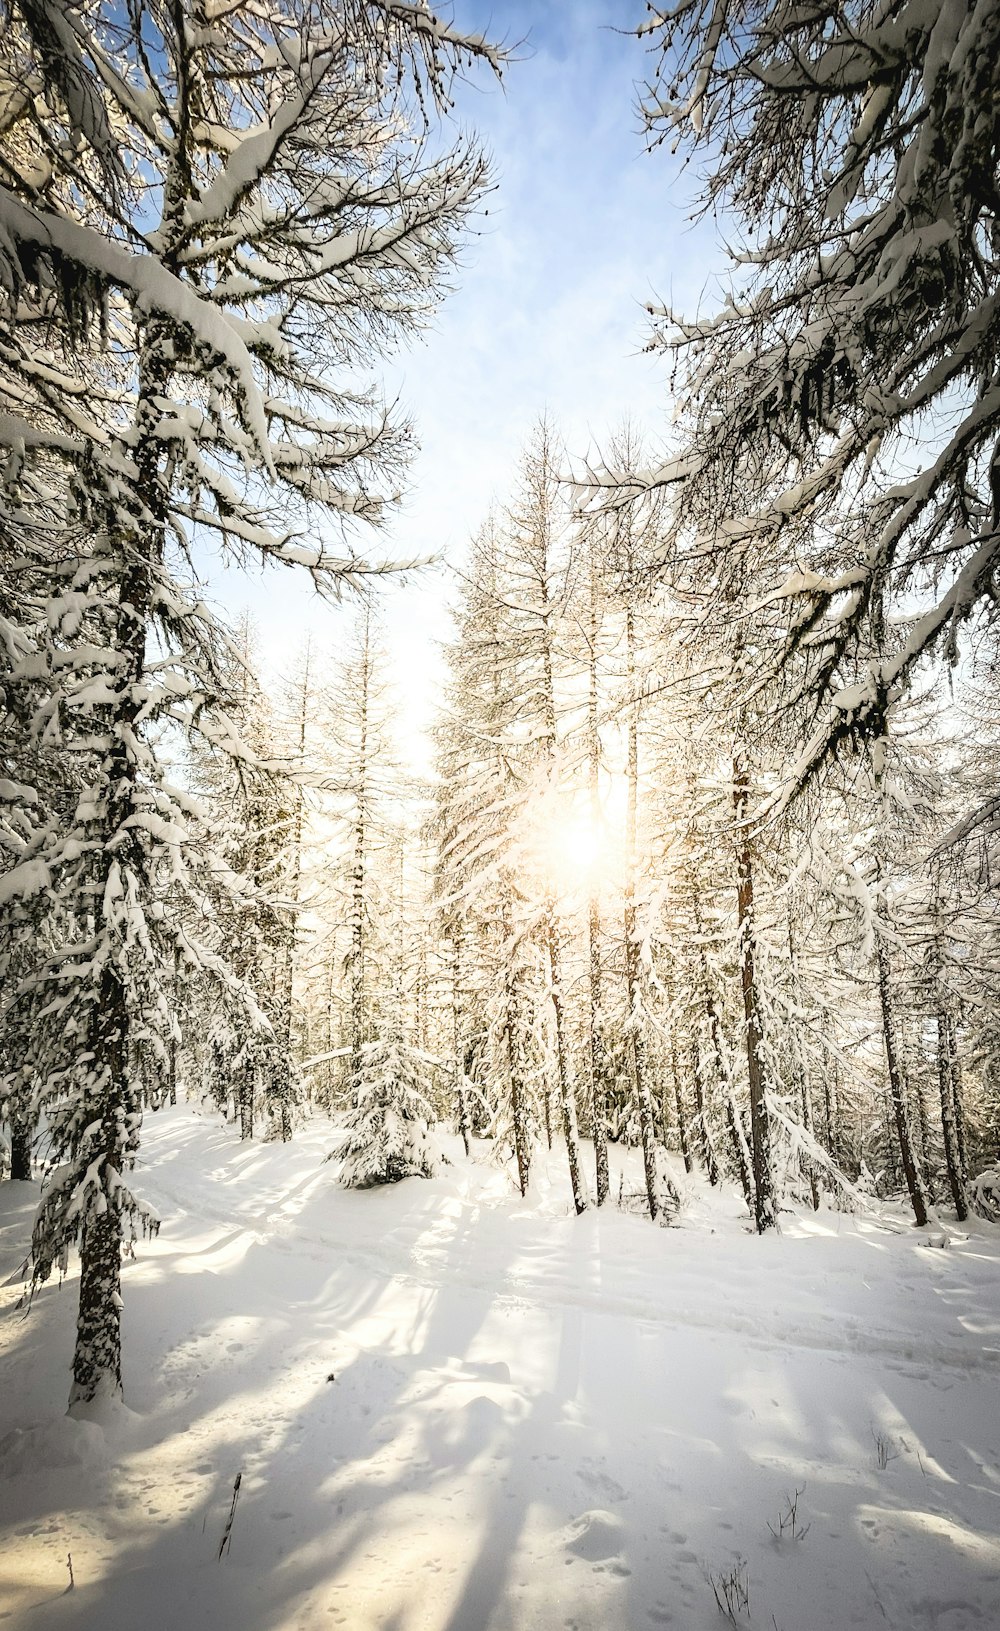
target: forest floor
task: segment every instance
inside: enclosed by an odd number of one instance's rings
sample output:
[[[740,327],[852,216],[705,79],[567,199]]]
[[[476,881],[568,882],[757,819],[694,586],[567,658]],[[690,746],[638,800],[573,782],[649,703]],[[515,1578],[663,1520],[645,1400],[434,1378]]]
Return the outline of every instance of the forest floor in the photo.
[[[328,1122],[311,1122],[291,1146],[244,1144],[210,1118],[183,1107],[147,1117],[137,1186],[163,1217],[160,1238],[143,1244],[124,1274],[126,1403],[99,1424],[63,1416],[76,1300],[75,1277],[43,1289],[26,1319],[15,1307],[37,1186],[0,1185],[0,1615],[31,1631],[531,1631],[707,1631],[730,1623],[771,1631],[980,1631],[1000,1625],[1000,1230],[980,1222],[930,1246],[898,1216],[879,1223],[827,1211],[783,1213],[781,1235],[752,1237],[738,1196],[691,1181],[679,1225],[664,1229],[615,1208],[574,1217],[556,1155],[523,1203],[483,1148],[468,1162],[456,1142],[441,1177],[358,1194],[337,1187]],[[243,1474],[228,1549],[219,1559],[237,1474]]]

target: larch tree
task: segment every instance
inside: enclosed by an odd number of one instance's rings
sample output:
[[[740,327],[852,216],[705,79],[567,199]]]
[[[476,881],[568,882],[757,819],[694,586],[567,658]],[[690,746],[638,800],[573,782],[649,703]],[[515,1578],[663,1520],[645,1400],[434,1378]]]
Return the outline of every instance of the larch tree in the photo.
[[[531,908],[520,873],[516,829],[525,805],[524,740],[518,724],[520,685],[516,677],[517,645],[509,625],[500,517],[493,513],[471,543],[457,612],[455,637],[447,648],[449,671],[443,718],[437,729],[438,776],[434,822],[437,850],[435,894],[439,910],[454,947],[462,924],[467,978],[482,991],[480,1036],[468,1039],[465,1050],[477,1091],[493,1111],[493,1119],[509,1137],[522,1195],[527,1192],[535,1137],[535,1042]]]
[[[705,205],[732,220],[744,239],[728,297],[716,314],[692,320],[659,311],[653,341],[677,357],[684,421],[672,457],[647,479],[683,485],[677,525],[699,505],[732,546],[761,553],[786,625],[760,666],[798,664],[799,744],[788,766],[788,786],[799,787],[844,743],[867,731],[879,736],[882,704],[931,656],[955,663],[965,627],[990,611],[1000,538],[1000,262],[997,257],[1000,121],[995,69],[1000,23],[998,0],[939,6],[916,0],[743,6],[731,0],[681,0],[653,13],[638,31],[654,51],[655,67],[641,104],[651,143],[671,139],[708,158]],[[905,641],[872,662],[865,640],[873,612],[905,602],[921,607]]]
[[[20,983],[44,996],[27,1067],[49,1116],[53,1164],[33,1235],[34,1277],[40,1283],[79,1244],[82,1276],[71,1404],[121,1389],[121,1255],[132,1234],[157,1224],[127,1181],[139,1140],[140,1102],[131,1062],[139,1046],[168,1068],[170,1015],[166,975],[177,958],[240,992],[222,957],[193,937],[164,902],[198,894],[206,844],[190,794],[169,780],[151,742],[160,723],[242,752],[217,697],[218,641],[211,614],[190,579],[194,546],[304,570],[322,590],[356,578],[364,563],[325,542],[320,520],[377,522],[395,489],[410,435],[359,382],[382,351],[421,323],[448,278],[459,232],[487,182],[486,165],[471,141],[435,154],[425,108],[448,105],[453,70],[497,54],[436,18],[422,0],[348,0],[108,4],[108,0],[11,0],[0,47],[5,102],[0,138],[0,442],[6,453],[1,498],[16,531],[40,516],[55,568],[46,587],[46,617],[28,651],[16,651],[4,690],[43,681],[31,728],[74,754],[81,786],[67,818],[38,832],[3,880],[7,903],[44,896],[60,921]],[[251,1023],[266,1023],[247,992]]]
[[[182,1032],[195,1032],[193,1043],[180,1038],[185,1056],[199,1048],[203,1029],[211,1035],[211,1051],[202,1074],[215,1101],[225,1112],[232,1103],[243,1139],[254,1137],[264,1111],[269,1132],[285,1138],[290,1135],[290,1075],[286,1039],[286,971],[292,908],[286,885],[297,788],[290,784],[288,761],[277,753],[275,716],[255,670],[255,637],[249,619],[243,618],[235,631],[231,651],[221,673],[226,689],[220,696],[243,751],[240,758],[200,740],[192,744],[188,777],[206,812],[202,823],[212,831],[214,848],[226,871],[206,878],[206,899],[213,928],[213,950],[223,951],[231,970],[253,996],[267,1024],[233,1026],[226,997],[215,981],[198,981],[194,1010],[175,1013],[175,1023]],[[208,1009],[208,1026],[194,1017]],[[181,983],[171,1007],[180,1008]]]
[[[517,725],[527,749],[523,762],[532,766],[534,784],[529,807],[529,821],[537,814],[550,825],[542,834],[537,859],[545,872],[559,840],[560,747],[560,708],[557,685],[561,660],[560,636],[567,609],[569,577],[568,505],[560,484],[565,461],[551,423],[544,417],[538,422],[522,458],[515,494],[506,512],[505,580],[500,591],[508,625],[509,688],[517,700]],[[552,877],[543,879],[538,930],[545,960],[552,1025],[552,1053],[557,1097],[565,1140],[574,1204],[579,1214],[587,1207],[586,1188],[580,1161],[575,1072],[569,1033],[565,971],[565,931]]]
[[[784,751],[771,803],[796,795],[864,737],[879,747],[888,711],[930,660],[956,664],[970,625],[989,615],[1000,533],[997,214],[1000,114],[989,58],[1000,32],[1000,6],[898,4],[738,6],[731,0],[683,0],[651,11],[637,32],[653,50],[653,69],[640,101],[650,145],[669,139],[704,162],[703,205],[725,218],[738,242],[729,291],[718,312],[692,319],[655,307],[651,346],[671,355],[681,411],[668,458],[630,481],[607,478],[622,500],[673,487],[675,500],[665,555],[702,564],[720,618],[753,660],[741,675],[733,780],[745,1016],[757,1196],[765,1176],[768,1039],[762,1034],[755,956],[756,814],[766,797],[747,752],[743,720],[754,715]],[[895,1022],[885,1023],[900,1149],[909,1143]],[[903,640],[881,641],[876,629],[916,604]],[[900,1155],[917,1217],[925,1215],[917,1165]],[[880,959],[887,1004],[892,996],[884,934]],[[738,601],[730,595],[741,564],[750,566]]]
[[[606,1204],[610,1189],[608,1142],[609,1098],[612,1092],[613,1074],[610,1055],[605,932],[602,910],[602,888],[608,855],[608,824],[604,811],[603,785],[606,755],[601,725],[607,704],[606,688],[611,596],[607,568],[607,524],[604,516],[582,518],[576,545],[577,565],[574,601],[569,616],[575,624],[586,690],[586,708],[581,727],[581,747],[586,767],[586,801],[591,839],[603,864],[592,867],[587,890],[587,1034],[591,1090],[590,1119],[594,1151],[597,1206]]]
[[[348,1076],[353,1082],[360,1072],[363,1049],[377,1032],[377,986],[385,980],[386,924],[392,884],[380,867],[392,838],[392,816],[389,806],[400,780],[390,730],[391,703],[387,677],[387,654],[376,612],[367,600],[359,609],[345,652],[325,685],[327,746],[324,779],[330,810],[339,829],[339,864],[327,868],[344,934],[330,941],[342,954],[343,989],[339,1007],[343,1015]]]

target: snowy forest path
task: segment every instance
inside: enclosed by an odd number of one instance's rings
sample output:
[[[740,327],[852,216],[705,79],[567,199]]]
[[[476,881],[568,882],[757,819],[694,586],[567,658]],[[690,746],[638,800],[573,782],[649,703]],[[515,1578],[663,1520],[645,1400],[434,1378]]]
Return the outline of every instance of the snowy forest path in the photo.
[[[147,1151],[157,1179],[148,1193],[161,1214],[242,1229],[258,1245],[319,1257],[429,1292],[447,1286],[485,1287],[510,1310],[529,1305],[581,1309],[663,1325],[729,1333],[753,1345],[877,1356],[925,1374],[930,1366],[995,1373],[1000,1360],[1000,1325],[981,1346],[967,1342],[960,1306],[974,1300],[979,1278],[958,1265],[977,1261],[976,1243],[964,1242],[960,1253],[925,1244],[925,1238],[904,1224],[906,1271],[900,1272],[900,1252],[890,1247],[899,1225],[841,1215],[790,1217],[780,1239],[760,1241],[740,1266],[738,1283],[724,1293],[723,1265],[731,1261],[733,1235],[743,1232],[743,1209],[734,1192],[695,1208],[679,1231],[653,1234],[664,1275],[663,1294],[651,1299],[647,1257],[633,1257],[634,1226],[613,1207],[575,1218],[558,1160],[526,1201],[514,1196],[507,1176],[490,1162],[471,1169],[461,1162],[436,1183],[431,1197],[417,1181],[407,1186],[405,1209],[393,1208],[393,1230],[357,1228],[360,1217],[386,1205],[375,1192],[358,1202],[339,1194],[336,1208],[323,1203],[335,1180],[336,1162],[287,1178],[267,1154],[274,1146],[246,1146],[246,1159],[219,1167],[217,1182],[207,1161],[198,1181],[177,1187],[174,1162],[159,1162],[156,1144]],[[865,1244],[871,1276],[824,1262],[845,1235]],[[783,1312],[783,1289],[801,1273],[800,1293],[813,1289],[809,1321],[789,1321]],[[927,1320],[918,1343],[914,1340],[910,1305],[930,1285],[940,1308],[941,1320]],[[822,1291],[827,1276],[856,1279],[858,1306],[846,1313],[842,1297],[829,1308]],[[455,1255],[455,1240],[476,1232],[475,1256]],[[252,1185],[258,1171],[276,1168],[262,1197]],[[892,1264],[890,1287],[880,1282],[878,1263]],[[630,1170],[635,1152],[618,1151],[619,1164]],[[166,1151],[176,1144],[173,1129],[163,1128]],[[983,1263],[1000,1261],[990,1241]],[[330,1141],[323,1122],[312,1133]]]
[[[239,1144],[233,1131],[182,1107],[148,1117],[136,1187],[161,1213],[162,1231],[126,1268],[125,1407],[98,1425],[57,1417],[73,1316],[72,1294],[46,1287],[27,1321],[11,1312],[0,1332],[0,1558],[18,1557],[14,1572],[0,1563],[0,1606],[44,1631],[314,1631],[334,1625],[362,1631],[643,1631],[665,1625],[707,1631],[719,1621],[708,1578],[747,1560],[757,1621],[791,1631],[897,1626],[912,1631],[982,1631],[1000,1598],[1000,1435],[992,1408],[1000,1330],[1000,1234],[988,1226],[944,1251],[836,1214],[788,1214],[780,1237],[748,1235],[739,1197],[692,1183],[681,1227],[661,1229],[613,1207],[575,1218],[561,1161],[543,1167],[524,1202],[501,1170],[458,1153],[438,1177],[359,1193],[338,1187],[328,1122],[310,1121],[291,1144]],[[31,1220],[27,1186],[3,1186],[0,1248],[13,1268]],[[806,1539],[776,1544],[770,1531],[797,1490]],[[640,1152],[613,1152],[627,1187],[641,1180]],[[238,1473],[242,1476],[228,1552],[218,1559]]]

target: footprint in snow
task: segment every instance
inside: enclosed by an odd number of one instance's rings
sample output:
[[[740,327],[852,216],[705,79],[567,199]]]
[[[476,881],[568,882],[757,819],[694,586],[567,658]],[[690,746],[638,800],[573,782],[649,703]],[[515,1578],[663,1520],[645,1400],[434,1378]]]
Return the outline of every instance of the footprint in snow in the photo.
[[[453,1361],[463,1378],[473,1378],[477,1380],[502,1384],[510,1384],[511,1378],[509,1366],[504,1361],[488,1362],[475,1362],[458,1359]]]

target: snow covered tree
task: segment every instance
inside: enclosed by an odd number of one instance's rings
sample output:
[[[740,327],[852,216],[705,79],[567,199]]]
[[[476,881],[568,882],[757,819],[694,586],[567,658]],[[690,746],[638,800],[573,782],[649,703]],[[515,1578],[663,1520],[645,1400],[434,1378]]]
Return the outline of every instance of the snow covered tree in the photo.
[[[517,702],[518,729],[526,735],[534,782],[531,805],[544,811],[548,795],[558,793],[560,741],[557,694],[558,638],[568,599],[567,508],[559,487],[564,460],[553,426],[543,417],[538,423],[523,455],[516,492],[507,512],[505,579],[501,589],[508,627],[508,685]],[[539,918],[539,935],[546,959],[549,1004],[551,1008],[553,1063],[575,1208],[579,1214],[587,1205],[579,1152],[575,1075],[571,1054],[564,979],[565,931],[551,882],[546,879]],[[558,842],[558,829],[547,834],[543,846]]]
[[[324,685],[326,744],[323,783],[339,833],[340,853],[336,864],[326,866],[326,886],[336,902],[337,929],[330,933],[327,957],[337,961],[336,1000],[343,1022],[349,1082],[359,1075],[363,1047],[379,1033],[378,993],[392,983],[386,968],[386,911],[392,899],[392,880],[383,871],[393,836],[393,819],[390,807],[401,782],[390,732],[391,698],[386,675],[387,655],[377,615],[368,602],[360,608],[345,653]]]
[[[577,576],[575,618],[578,627],[583,670],[586,677],[586,710],[582,731],[586,763],[588,816],[594,843],[606,829],[602,797],[603,742],[601,730],[608,637],[607,529],[602,516],[581,526],[577,549],[580,566]],[[595,1161],[596,1197],[598,1207],[605,1204],[609,1196],[608,1105],[612,1076],[609,1045],[602,912],[601,868],[595,867],[589,883],[587,910],[588,1049],[591,1085],[590,1119]]]
[[[398,1181],[410,1176],[432,1176],[438,1157],[427,1127],[433,1115],[430,1098],[431,1088],[427,1067],[418,1052],[398,1035],[379,1037],[362,1045],[352,1084],[355,1105],[347,1121],[346,1136],[337,1154],[341,1157],[340,1180],[346,1187],[362,1188]]]
[[[463,923],[467,950],[477,969],[471,977],[481,994],[481,1036],[469,1054],[479,1092],[499,1114],[502,1137],[509,1131],[522,1196],[527,1192],[535,1133],[534,1005],[530,988],[532,968],[530,909],[519,877],[515,827],[524,802],[521,762],[523,748],[518,727],[518,686],[511,681],[512,652],[507,625],[500,520],[493,514],[471,543],[456,620],[456,635],[448,649],[450,672],[444,717],[437,730],[438,772],[434,826],[438,849],[435,890],[441,916],[452,936]]]
[[[160,723],[242,753],[218,697],[219,643],[208,608],[189,579],[194,543],[306,570],[322,590],[356,578],[364,563],[325,542],[317,518],[378,521],[394,489],[409,435],[359,383],[379,353],[422,322],[452,265],[457,234],[486,183],[486,166],[470,141],[436,156],[425,107],[446,105],[453,70],[495,55],[479,36],[465,37],[410,0],[276,0],[119,7],[103,1],[15,0],[0,45],[6,100],[0,139],[0,428],[6,508],[42,517],[53,570],[35,648],[16,655],[9,684],[45,683],[31,728],[74,755],[81,791],[68,818],[40,832],[4,878],[7,902],[44,895],[59,913],[59,934],[21,979],[44,1013],[26,1061],[49,1116],[54,1163],[33,1236],[36,1282],[80,1244],[81,1288],[72,1401],[120,1389],[121,1252],[131,1233],[156,1223],[126,1182],[139,1140],[140,1094],[132,1063],[139,1048],[168,1069],[171,1016],[166,980],[176,961],[219,979],[258,1027],[267,1019],[211,947],[191,937],[207,841],[191,797],[169,781],[151,743]],[[163,904],[181,895],[192,905],[180,919]]]
[[[1000,330],[996,318],[1000,271],[996,252],[1000,151],[995,67],[1000,21],[998,0],[942,6],[911,0],[899,4],[737,5],[734,0],[680,0],[653,13],[639,31],[658,55],[642,106],[651,142],[673,138],[707,157],[706,206],[735,218],[745,238],[729,297],[716,315],[690,320],[660,312],[654,341],[679,357],[686,418],[673,458],[648,476],[653,483],[683,483],[676,524],[690,550],[754,549],[787,620],[761,664],[800,664],[793,691],[803,709],[789,782],[799,786],[851,735],[880,729],[880,696],[896,692],[930,653],[955,663],[963,626],[991,609],[1000,538]],[[915,599],[921,607],[906,640],[873,662],[864,640],[872,609]]]
[[[186,1052],[198,1050],[205,1030],[211,1031],[211,1055],[202,1074],[221,1109],[233,1103],[243,1138],[252,1138],[264,1113],[271,1134],[289,1138],[294,1095],[294,1070],[290,1055],[288,967],[294,908],[289,884],[295,869],[295,844],[301,806],[300,763],[277,748],[278,727],[273,710],[257,676],[254,631],[245,617],[237,628],[231,653],[222,673],[226,709],[244,753],[241,759],[202,741],[193,745],[189,774],[203,804],[215,847],[227,870],[221,878],[207,877],[215,947],[253,996],[267,1022],[266,1027],[226,1026],[224,1013],[218,1013],[220,993],[208,982],[199,982],[199,1009],[209,1009],[208,1024],[190,1026],[191,1015],[178,1015],[184,1031],[193,1028],[197,1036]]]

